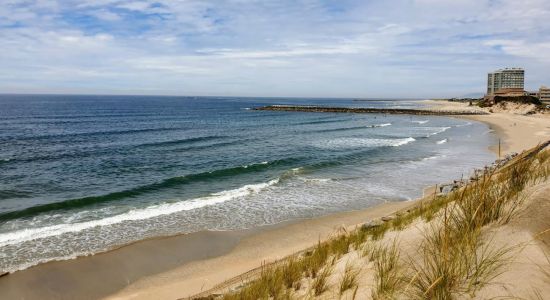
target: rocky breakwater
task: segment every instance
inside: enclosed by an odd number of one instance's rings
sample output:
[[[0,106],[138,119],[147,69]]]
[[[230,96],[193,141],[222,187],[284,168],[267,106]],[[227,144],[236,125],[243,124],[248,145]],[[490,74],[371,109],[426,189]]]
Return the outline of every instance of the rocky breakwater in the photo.
[[[422,115],[484,115],[488,113],[482,111],[462,110],[448,110],[416,109],[383,108],[360,108],[338,107],[316,106],[274,105],[253,108],[253,110],[281,111],[296,112],[306,112],[329,113],[365,113],[388,114]]]

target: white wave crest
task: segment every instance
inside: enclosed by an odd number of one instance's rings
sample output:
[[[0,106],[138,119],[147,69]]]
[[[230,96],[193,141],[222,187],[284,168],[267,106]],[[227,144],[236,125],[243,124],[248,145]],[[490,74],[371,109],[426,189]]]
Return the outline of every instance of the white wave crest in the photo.
[[[365,138],[338,138],[326,141],[321,141],[313,144],[313,146],[320,148],[327,149],[344,149],[353,148],[376,147],[384,147],[388,146],[395,147],[401,146],[409,143],[415,141],[415,139],[411,137],[406,138],[398,139],[387,139]]]
[[[208,196],[174,203],[166,203],[138,209],[134,209],[122,214],[109,217],[103,219],[77,223],[67,223],[37,228],[30,228],[2,234],[0,234],[0,247],[16,244],[32,240],[61,235],[66,233],[77,232],[100,226],[107,226],[129,221],[143,220],[178,212],[191,210],[221,203],[237,198],[260,192],[262,190],[279,182],[279,178],[263,183],[246,185],[236,189],[214,193]]]
[[[404,145],[409,143],[415,141],[415,139],[411,137],[408,138],[399,140],[399,141],[391,145],[391,146],[396,147]]]
[[[241,166],[246,169],[247,168],[251,166],[258,165],[266,165],[270,163],[268,161],[264,161],[256,164],[245,165]]]
[[[444,139],[442,140],[438,141],[435,143],[439,145],[442,144],[449,142],[448,141],[448,139]]]
[[[428,120],[420,120],[416,121],[412,121],[412,123],[423,124],[427,123],[428,122],[430,121]]]
[[[393,124],[391,123],[384,123],[382,124],[376,124],[367,126],[368,128],[372,128],[385,127],[390,126]]]
[[[299,174],[303,172],[304,171],[304,167],[295,167],[297,168],[292,168],[291,171],[292,174]]]
[[[435,156],[426,157],[422,159],[422,161],[426,161],[433,160],[441,158],[445,158],[447,156],[445,155],[433,155]]]
[[[438,128],[433,128],[437,130],[433,132],[428,134],[427,137],[428,137],[442,133],[446,131],[452,127],[440,127]]]

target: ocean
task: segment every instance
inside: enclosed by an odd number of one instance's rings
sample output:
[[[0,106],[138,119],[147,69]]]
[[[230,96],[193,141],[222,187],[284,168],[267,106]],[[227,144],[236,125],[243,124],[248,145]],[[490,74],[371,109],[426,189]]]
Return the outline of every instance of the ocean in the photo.
[[[473,169],[493,161],[495,157],[488,149],[496,140],[486,124],[461,119],[435,116],[421,116],[255,111],[250,108],[272,104],[324,105],[330,106],[418,108],[423,102],[408,100],[382,101],[356,101],[352,99],[118,96],[19,95],[0,95],[0,271],[21,270],[47,261],[68,259],[110,250],[142,239],[208,230],[228,230],[248,228],[366,208],[388,201],[407,201],[421,196],[423,187],[468,176]]]

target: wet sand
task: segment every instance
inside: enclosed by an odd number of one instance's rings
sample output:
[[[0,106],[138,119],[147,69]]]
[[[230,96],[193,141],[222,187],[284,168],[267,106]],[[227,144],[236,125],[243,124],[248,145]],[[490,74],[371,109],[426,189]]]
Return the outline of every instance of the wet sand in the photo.
[[[324,240],[341,228],[350,229],[361,223],[390,214],[393,212],[413,205],[413,201],[405,202],[390,202],[364,210],[336,214],[282,225],[252,235],[242,240],[237,247],[227,254],[210,260],[197,261],[179,267],[169,272],[143,279],[107,299],[174,299],[191,296],[202,291],[210,289],[216,285],[264,264],[278,260],[316,244],[320,240]]]
[[[131,283],[145,276],[165,271],[188,262],[223,255],[236,246],[241,238],[251,232],[243,231],[233,232],[202,232],[174,237],[152,239],[139,242],[111,251],[77,259],[45,263],[22,271],[16,272],[0,278],[0,299],[97,299],[116,292]]]

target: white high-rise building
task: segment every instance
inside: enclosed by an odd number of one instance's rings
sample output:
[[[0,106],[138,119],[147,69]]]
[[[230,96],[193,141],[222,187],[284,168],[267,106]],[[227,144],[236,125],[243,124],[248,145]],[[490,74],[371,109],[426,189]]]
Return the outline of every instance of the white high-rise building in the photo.
[[[501,69],[488,74],[487,91],[487,95],[489,96],[493,95],[502,89],[521,90],[523,91],[524,87],[524,82],[525,74],[524,69],[520,68],[504,68],[506,69]]]

